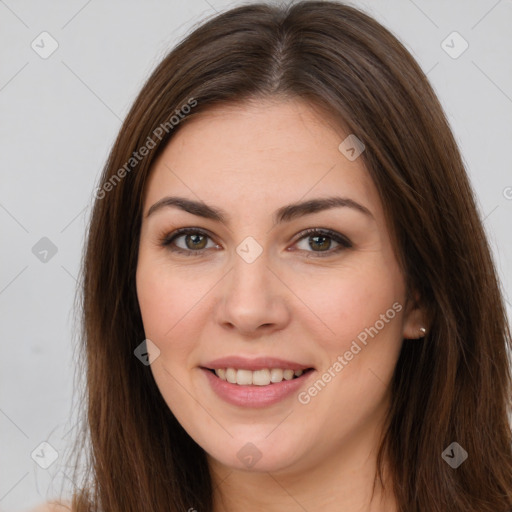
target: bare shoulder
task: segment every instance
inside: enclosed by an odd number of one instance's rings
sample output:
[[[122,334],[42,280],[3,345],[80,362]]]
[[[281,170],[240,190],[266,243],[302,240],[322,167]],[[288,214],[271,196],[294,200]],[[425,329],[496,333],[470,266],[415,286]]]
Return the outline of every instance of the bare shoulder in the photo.
[[[38,505],[38,506],[27,511],[28,512],[71,512],[71,506],[69,503],[59,502],[48,502]]]

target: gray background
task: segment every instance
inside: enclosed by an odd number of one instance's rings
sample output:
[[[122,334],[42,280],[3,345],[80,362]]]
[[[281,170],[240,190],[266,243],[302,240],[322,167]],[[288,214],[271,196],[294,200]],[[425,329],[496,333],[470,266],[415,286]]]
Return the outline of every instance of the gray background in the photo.
[[[126,113],[147,76],[171,47],[202,19],[242,2],[224,2],[219,0],[163,1],[37,1],[0,0],[0,130],[1,160],[0,223],[2,231],[0,278],[1,337],[4,356],[0,364],[0,511],[21,511],[56,495],[67,471],[62,464],[73,425],[73,386],[76,327],[73,323],[73,304],[83,242],[95,186],[112,143]],[[479,202],[506,297],[512,285],[512,239],[509,232],[512,209],[512,79],[511,0],[435,1],[418,0],[355,1],[351,2],[371,14],[399,37],[422,66],[439,96],[456,135]],[[30,457],[43,440],[53,445],[59,458],[45,470]],[[456,30],[470,46],[457,58],[450,57],[440,44]],[[33,41],[48,50],[51,42],[38,36],[46,30],[60,45],[54,53],[44,60],[31,46]],[[34,254],[32,248],[45,236],[58,248],[56,254]],[[446,42],[458,53],[463,43],[452,36]]]

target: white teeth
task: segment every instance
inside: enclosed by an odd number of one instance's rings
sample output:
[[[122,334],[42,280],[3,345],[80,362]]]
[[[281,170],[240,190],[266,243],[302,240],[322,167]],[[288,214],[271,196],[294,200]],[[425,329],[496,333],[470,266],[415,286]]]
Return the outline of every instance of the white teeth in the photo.
[[[253,372],[249,370],[238,370],[237,372],[236,379],[236,383],[240,385],[252,385],[253,381]]]
[[[229,368],[225,369],[215,369],[215,374],[221,379],[233,384],[244,385],[266,386],[272,383],[278,383],[284,380],[291,380],[295,377],[300,377],[304,372],[303,370],[279,369],[280,368],[264,369],[253,371],[242,369]]]
[[[236,370],[232,368],[228,368],[225,373],[226,377],[226,380],[231,383],[236,384],[237,372]]]
[[[284,369],[284,375],[283,375],[285,380],[289,380],[293,379],[294,375],[294,371],[290,369],[286,369],[285,371]]]
[[[265,385],[269,385],[271,381],[270,378],[270,370],[266,369],[262,369],[264,370],[260,370],[252,372],[252,383],[255,385],[263,386]]]
[[[274,368],[270,370],[270,379],[272,383],[277,383],[282,381],[283,379],[283,369]]]

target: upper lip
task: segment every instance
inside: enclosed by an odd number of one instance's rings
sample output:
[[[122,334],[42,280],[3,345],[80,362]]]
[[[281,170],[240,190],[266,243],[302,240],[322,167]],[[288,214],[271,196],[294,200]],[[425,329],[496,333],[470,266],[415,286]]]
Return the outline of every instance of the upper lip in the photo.
[[[263,369],[267,369],[277,368],[281,369],[304,370],[312,368],[312,366],[292,361],[269,357],[246,358],[239,356],[229,356],[209,361],[202,366],[211,370],[227,368],[242,369],[254,371]]]

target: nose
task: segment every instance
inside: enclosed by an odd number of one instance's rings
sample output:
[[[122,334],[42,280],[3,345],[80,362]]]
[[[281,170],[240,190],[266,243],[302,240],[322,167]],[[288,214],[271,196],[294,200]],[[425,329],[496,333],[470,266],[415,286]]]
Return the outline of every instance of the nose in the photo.
[[[271,268],[269,261],[264,252],[254,261],[250,264],[237,254],[234,258],[233,266],[223,280],[222,285],[218,289],[219,297],[216,303],[216,321],[225,329],[236,332],[247,337],[256,337],[283,329],[290,322],[290,291],[279,278],[276,271]]]

